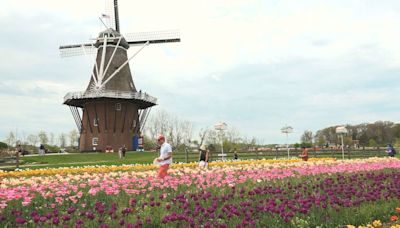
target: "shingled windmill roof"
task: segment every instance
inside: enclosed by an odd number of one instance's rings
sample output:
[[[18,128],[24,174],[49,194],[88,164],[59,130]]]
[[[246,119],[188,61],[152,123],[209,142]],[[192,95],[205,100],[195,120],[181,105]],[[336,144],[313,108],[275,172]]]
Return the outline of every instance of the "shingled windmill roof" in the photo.
[[[128,59],[127,51],[129,47],[129,45],[120,33],[111,28],[100,32],[95,45],[97,49],[96,63],[93,69],[93,74],[97,81],[103,82],[107,81],[111,76],[112,78],[102,88],[102,90],[107,91],[137,92],[133,81],[129,64],[126,64],[123,68],[119,69]],[[96,89],[94,80],[92,77],[86,89],[87,92],[92,92]],[[103,56],[104,44],[106,43],[105,55]],[[116,75],[112,74],[116,73]]]
[[[64,98],[64,104],[78,107],[82,107],[85,102],[96,99],[122,99],[126,101],[138,104],[139,109],[144,109],[156,105],[157,99],[145,93],[139,92],[138,93],[133,82],[129,65],[127,63],[123,68],[119,69],[128,59],[127,51],[129,45],[120,33],[111,28],[100,32],[96,42],[94,45],[97,49],[96,63],[93,69],[93,75],[85,91],[68,93]],[[93,78],[94,77],[97,81],[104,82],[110,78],[112,78],[99,89]],[[106,50],[103,57],[103,52],[105,44],[105,37],[106,39]]]

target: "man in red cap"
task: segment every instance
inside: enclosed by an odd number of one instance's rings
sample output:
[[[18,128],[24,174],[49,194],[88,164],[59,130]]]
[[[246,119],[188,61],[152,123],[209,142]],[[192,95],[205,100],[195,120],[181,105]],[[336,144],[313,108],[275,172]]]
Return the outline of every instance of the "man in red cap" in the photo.
[[[159,135],[157,139],[157,143],[160,147],[160,155],[158,159],[157,157],[157,162],[159,163],[160,167],[158,173],[158,178],[164,178],[166,175],[167,177],[167,169],[168,171],[170,165],[172,162],[172,149],[171,145],[165,142],[165,138],[163,135]]]

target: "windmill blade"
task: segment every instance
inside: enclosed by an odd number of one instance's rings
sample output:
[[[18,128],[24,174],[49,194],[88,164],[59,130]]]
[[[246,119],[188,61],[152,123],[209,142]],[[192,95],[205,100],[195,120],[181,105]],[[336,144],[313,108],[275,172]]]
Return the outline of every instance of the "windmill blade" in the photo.
[[[97,49],[92,43],[88,43],[86,44],[67,45],[61,46],[59,48],[61,57],[70,57],[84,55],[92,55],[97,53]]]
[[[180,42],[180,35],[179,30],[168,30],[164,31],[146,32],[137,33],[133,33],[127,34],[124,36],[129,45],[138,45],[143,44],[147,42],[149,42],[149,44],[159,43]]]
[[[105,19],[105,23],[107,26],[108,27],[113,29],[119,32],[119,24],[118,5],[118,1],[116,0],[105,0],[105,14],[102,14],[102,18]]]

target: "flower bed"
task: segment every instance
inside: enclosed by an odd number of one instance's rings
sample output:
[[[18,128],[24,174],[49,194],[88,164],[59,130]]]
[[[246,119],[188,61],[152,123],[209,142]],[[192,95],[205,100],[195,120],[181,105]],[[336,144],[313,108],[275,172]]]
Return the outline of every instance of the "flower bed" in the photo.
[[[4,178],[0,190],[0,222],[1,226],[58,226],[65,225],[73,227],[118,227],[151,226],[233,227],[253,226],[260,227],[285,225],[289,227],[310,227],[324,224],[329,227],[350,224],[365,224],[370,221],[386,218],[391,211],[400,205],[400,160],[387,158],[374,158],[343,161],[323,160],[308,162],[295,162],[275,163],[262,161],[214,164],[208,172],[194,169],[192,164],[170,170],[170,175],[163,180],[155,179],[155,170],[141,171],[117,171],[93,172],[65,173],[41,176],[21,176]]]
[[[30,170],[30,169],[11,171],[9,172],[0,170],[0,177],[10,177],[33,176],[47,175],[66,174],[95,173],[104,173],[122,171],[143,171],[154,170],[158,168],[156,165],[150,164],[133,164],[129,165],[124,165],[118,166],[114,165],[110,166],[102,165],[104,166],[97,166],[69,167],[37,169]],[[208,166],[212,167],[231,166],[240,165],[268,164],[285,163],[294,163],[302,161],[298,159],[289,159],[267,160],[261,159],[263,160],[250,160],[228,161],[221,162],[221,161],[210,162]],[[177,163],[172,165],[172,169],[193,168],[197,168],[199,164],[195,163]],[[311,158],[310,161],[326,161],[335,160],[334,158]]]

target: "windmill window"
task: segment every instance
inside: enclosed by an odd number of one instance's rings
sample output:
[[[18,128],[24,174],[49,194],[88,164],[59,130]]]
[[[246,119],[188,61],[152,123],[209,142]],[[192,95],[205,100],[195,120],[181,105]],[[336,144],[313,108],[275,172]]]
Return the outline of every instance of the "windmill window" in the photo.
[[[99,118],[94,118],[94,126],[98,126],[99,124]]]
[[[99,138],[96,137],[92,138],[92,144],[93,146],[97,146],[98,144],[98,139]]]
[[[119,111],[121,110],[121,103],[116,103],[116,110]]]

